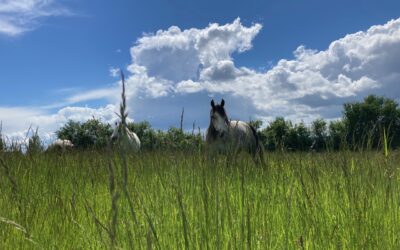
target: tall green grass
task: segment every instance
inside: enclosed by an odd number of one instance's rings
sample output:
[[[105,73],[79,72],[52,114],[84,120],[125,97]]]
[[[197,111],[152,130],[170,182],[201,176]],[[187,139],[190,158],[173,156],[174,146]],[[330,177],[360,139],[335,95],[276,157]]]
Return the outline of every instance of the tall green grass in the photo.
[[[390,154],[378,152],[294,153],[274,153],[266,155],[266,166],[257,166],[247,154],[240,155],[235,162],[222,156],[213,159],[201,152],[145,152],[135,155],[129,154],[122,156],[118,153],[88,151],[63,154],[56,153],[23,155],[16,153],[0,153],[0,249],[101,249],[110,247],[128,249],[304,249],[400,249],[400,182],[399,171],[400,153],[395,151]],[[124,173],[123,164],[127,165],[128,175]],[[125,185],[128,198],[122,190]]]

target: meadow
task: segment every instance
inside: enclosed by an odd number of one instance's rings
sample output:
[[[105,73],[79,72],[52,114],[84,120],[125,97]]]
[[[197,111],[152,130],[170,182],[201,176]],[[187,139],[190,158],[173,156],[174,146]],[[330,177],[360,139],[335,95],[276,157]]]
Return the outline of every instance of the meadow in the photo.
[[[221,155],[213,158],[201,151],[152,151],[135,154],[124,154],[88,150],[79,152],[26,154],[4,152],[0,154],[0,249],[7,249],[259,249],[400,249],[400,152],[393,151],[385,155],[376,151],[353,152],[349,151],[315,153],[311,152],[287,153],[282,152],[266,153],[266,166],[256,165],[248,154],[241,154],[235,159]]]

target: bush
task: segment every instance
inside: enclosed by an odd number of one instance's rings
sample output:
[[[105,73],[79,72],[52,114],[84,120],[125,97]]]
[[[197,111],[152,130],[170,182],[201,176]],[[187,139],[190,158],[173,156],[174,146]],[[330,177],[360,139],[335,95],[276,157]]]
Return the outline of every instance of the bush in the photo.
[[[112,133],[111,125],[102,123],[96,119],[91,119],[83,123],[70,120],[63,127],[56,131],[57,137],[60,139],[66,139],[71,141],[74,145],[74,147],[84,149],[91,148],[95,148],[99,149],[107,146],[110,137]]]
[[[128,124],[128,128],[132,131],[136,133],[141,141],[141,148],[144,150],[164,150],[168,149],[170,150],[174,150],[178,149],[187,150],[200,147],[203,144],[201,134],[187,133],[178,128],[172,127],[165,132],[161,130],[153,130],[148,122],[142,122],[133,124],[133,123]]]

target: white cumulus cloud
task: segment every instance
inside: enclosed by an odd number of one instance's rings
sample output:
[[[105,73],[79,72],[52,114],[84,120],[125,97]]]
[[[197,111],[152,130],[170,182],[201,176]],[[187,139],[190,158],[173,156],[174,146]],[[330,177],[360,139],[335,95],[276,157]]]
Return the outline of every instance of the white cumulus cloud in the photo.
[[[234,62],[233,53],[241,53],[252,48],[252,42],[263,26],[256,24],[246,27],[237,18],[234,22],[223,25],[211,24],[203,29],[193,29],[182,30],[175,26],[165,30],[160,30],[153,34],[146,34],[136,42],[131,49],[132,63],[129,68],[132,75],[127,81],[134,113],[139,109],[157,110],[151,116],[143,112],[135,113],[143,118],[154,117],[163,112],[178,113],[182,106],[199,106],[200,110],[192,110],[198,114],[202,114],[203,126],[208,118],[206,112],[209,108],[208,100],[214,97],[224,97],[227,101],[228,112],[247,120],[250,116],[268,119],[278,116],[284,116],[297,121],[302,120],[308,122],[317,117],[336,118],[340,116],[343,102],[362,99],[365,95],[373,93],[395,98],[400,98],[400,86],[398,82],[400,75],[400,19],[392,20],[385,24],[373,26],[367,30],[350,34],[331,43],[326,50],[319,51],[300,45],[293,53],[294,59],[283,59],[265,72],[256,71],[246,67],[237,68]],[[163,103],[158,109],[152,106],[167,98],[172,101]],[[203,100],[202,105],[192,104],[197,100]],[[234,101],[241,100],[242,109]]]
[[[238,18],[232,23],[221,25],[214,23],[203,29],[199,29],[193,28],[182,31],[179,27],[173,26],[166,30],[160,30],[153,34],[147,34],[138,40],[135,45],[131,48],[132,64],[145,67],[146,73],[150,76],[177,82],[185,80],[198,80],[200,71],[209,67],[213,67],[215,71],[219,69],[223,71],[219,75],[216,72],[217,77],[236,72],[223,72],[232,69],[232,52],[243,52],[250,49],[252,46],[251,40],[260,32],[262,26],[259,24],[255,24],[249,27],[244,27]],[[219,67],[214,67],[219,63]]]

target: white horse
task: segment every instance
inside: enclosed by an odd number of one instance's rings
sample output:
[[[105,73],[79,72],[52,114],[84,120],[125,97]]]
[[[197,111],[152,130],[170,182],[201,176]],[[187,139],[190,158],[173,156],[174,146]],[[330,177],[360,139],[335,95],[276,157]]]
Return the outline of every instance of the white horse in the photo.
[[[70,150],[75,147],[74,146],[73,144],[70,140],[62,139],[58,139],[49,145],[47,151],[55,150],[59,150],[63,152]]]
[[[111,136],[111,141],[114,142],[115,142],[120,139],[123,132],[126,134],[128,141],[129,148],[133,149],[134,152],[138,152],[140,150],[141,142],[137,135],[133,132],[128,129],[128,127],[120,122],[117,122],[113,132]]]
[[[252,154],[255,160],[257,161],[257,155],[263,163],[263,150],[259,140],[259,138],[254,128],[246,122],[240,121],[229,120],[224,107],[225,102],[223,98],[220,104],[215,105],[214,100],[211,101],[210,122],[206,136],[206,144],[210,146],[215,150],[221,152],[230,152],[247,151]]]

